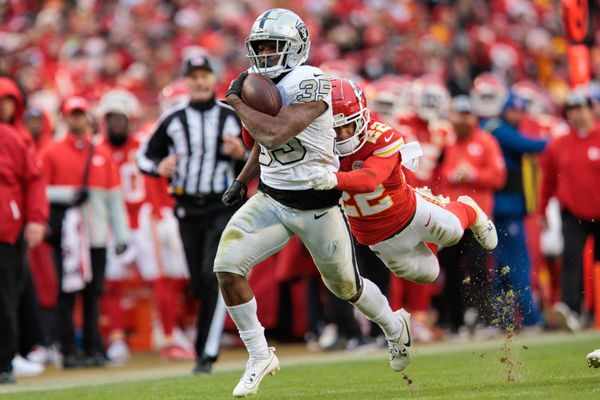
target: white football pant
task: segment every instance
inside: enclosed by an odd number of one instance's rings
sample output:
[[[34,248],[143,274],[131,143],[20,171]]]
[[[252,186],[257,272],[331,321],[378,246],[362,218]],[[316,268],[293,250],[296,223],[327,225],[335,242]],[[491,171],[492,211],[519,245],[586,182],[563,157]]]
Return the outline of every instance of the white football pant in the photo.
[[[126,251],[120,255],[116,255],[114,240],[109,236],[105,276],[107,280],[124,280],[127,275],[127,266],[134,263],[138,269],[142,278],[146,281],[151,281],[161,277],[176,278],[189,278],[189,275],[182,242],[179,233],[177,220],[173,214],[172,210],[162,209],[162,219],[156,220],[152,215],[152,206],[144,203],[139,212],[139,228],[132,231],[131,239]]]
[[[444,246],[450,246],[456,244],[462,237],[464,232],[457,216],[432,200],[415,192],[416,200],[416,210],[413,220],[401,232],[386,240],[370,246],[374,252],[396,276],[400,277],[419,284],[424,284],[433,282],[439,274],[439,263],[437,257],[427,246],[424,242],[428,242]]]
[[[309,250],[325,284],[337,297],[346,300],[354,297],[360,284],[360,278],[356,267],[349,228],[339,207],[335,206],[317,210],[299,210],[283,205],[262,192],[258,192],[245,203],[233,216],[222,234],[214,264],[214,272],[227,272],[246,276],[254,265],[262,261],[283,248],[295,234]]]

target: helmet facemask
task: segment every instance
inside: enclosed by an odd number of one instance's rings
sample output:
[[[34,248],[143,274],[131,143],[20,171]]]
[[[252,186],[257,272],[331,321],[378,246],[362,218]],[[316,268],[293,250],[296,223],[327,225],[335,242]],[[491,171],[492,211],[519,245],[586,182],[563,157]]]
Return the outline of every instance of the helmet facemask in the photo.
[[[443,117],[444,100],[441,95],[431,91],[427,91],[421,94],[417,108],[417,114],[422,120],[429,121],[435,120]]]
[[[493,73],[485,72],[476,77],[469,94],[470,95],[474,114],[481,118],[490,118],[498,116],[501,112],[507,97],[507,89],[503,81]]]
[[[483,118],[487,118],[494,117],[500,114],[505,99],[502,94],[491,90],[487,90],[481,91],[472,94],[473,100],[473,107],[474,113],[478,116]]]
[[[393,120],[394,114],[397,108],[395,100],[389,93],[378,94],[375,98],[370,101],[372,107],[383,120],[389,121]]]
[[[305,62],[308,57],[310,45],[308,30],[303,21],[293,12],[283,9],[273,9],[265,12],[257,18],[252,27],[250,34],[245,42],[245,54],[251,61],[250,72],[257,73],[272,79],[278,77],[283,73],[290,71]],[[258,43],[264,41],[275,41],[275,52],[259,55],[256,47]],[[269,59],[275,56],[279,56],[276,62]]]
[[[257,40],[248,38],[245,43],[246,49],[246,56],[250,58],[252,63],[251,72],[258,73],[272,79],[283,73],[291,70],[290,61],[298,50],[299,46],[288,39],[284,38],[272,38],[261,40]],[[275,41],[275,50],[273,53],[259,54],[256,48],[257,44],[264,41]],[[273,61],[273,56],[278,56],[277,62]]]
[[[369,109],[362,106],[361,103],[361,110],[358,112],[347,117],[342,114],[334,115],[334,120],[333,127],[335,128],[347,125],[348,124],[355,123],[355,130],[353,135],[349,138],[341,140],[336,140],[336,150],[340,156],[344,157],[357,152],[366,142],[367,137],[365,133],[370,118],[369,113]]]

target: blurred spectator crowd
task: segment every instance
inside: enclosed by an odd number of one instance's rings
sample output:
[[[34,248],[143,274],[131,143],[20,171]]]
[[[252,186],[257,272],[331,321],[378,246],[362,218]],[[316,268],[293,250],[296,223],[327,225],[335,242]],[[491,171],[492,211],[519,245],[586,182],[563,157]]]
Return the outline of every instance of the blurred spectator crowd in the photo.
[[[15,80],[25,101],[24,123],[34,136],[43,128],[46,137],[59,138],[67,128],[61,114],[64,101],[77,95],[87,100],[101,132],[101,97],[114,88],[126,91],[137,99],[129,115],[130,131],[143,138],[164,109],[185,97],[185,88],[180,81],[182,60],[199,53],[209,57],[218,78],[217,98],[223,98],[230,81],[248,66],[243,43],[256,16],[271,7],[290,8],[304,19],[312,36],[309,64],[321,67],[327,74],[351,77],[365,90],[370,108],[409,140],[419,140],[424,153],[419,170],[408,180],[416,186],[427,185],[436,194],[451,195],[452,187],[489,193],[484,208],[496,217],[501,244],[495,254],[476,254],[471,262],[483,266],[476,283],[459,259],[469,246],[452,256],[447,249],[440,249],[442,272],[437,281],[429,285],[404,284],[369,254],[359,257],[362,275],[375,274],[394,308],[405,307],[412,313],[415,340],[424,342],[469,334],[487,337],[508,329],[565,327],[575,331],[586,325],[585,313],[591,311],[593,299],[577,300],[565,305],[561,298],[561,232],[554,222],[561,215],[558,209],[546,217],[540,199],[542,164],[535,154],[542,153],[547,143],[571,132],[563,108],[587,106],[600,118],[600,22],[597,13],[591,13],[594,29],[589,36],[592,83],[576,92],[586,99],[578,102],[570,88],[566,51],[568,42],[563,33],[558,0],[467,0],[445,1],[376,0],[271,0],[244,1],[240,0],[109,0],[48,0],[28,1],[8,0],[0,3],[0,75]],[[298,241],[291,241],[286,250],[257,266],[250,279],[259,302],[265,302],[259,317],[271,334],[282,340],[305,337],[310,347],[325,349],[348,348],[377,343],[380,332],[372,329],[367,321],[355,319],[351,308],[328,296],[320,285],[309,255]],[[460,162],[466,153],[481,151],[457,145],[474,130],[492,138],[493,149],[502,160],[487,181],[477,184],[478,167]],[[530,177],[519,183],[518,216],[494,208],[493,192],[502,192],[511,178],[511,167]],[[148,294],[130,278],[130,302],[148,308]],[[139,349],[150,346],[139,337],[143,324],[128,325],[131,347]],[[504,140],[510,132],[522,138],[517,149]],[[518,254],[519,245],[526,246],[524,255],[515,261],[501,254]],[[183,316],[176,334],[181,338],[189,325]],[[181,301],[177,313],[194,318]],[[555,237],[539,239],[551,224]],[[176,341],[193,352],[188,338]],[[516,240],[503,246],[503,235]],[[575,297],[584,298],[575,282]],[[589,265],[589,253],[582,260]],[[235,328],[229,319],[226,328]],[[49,361],[46,356],[33,361]]]
[[[186,55],[200,49],[215,59],[217,69],[222,80],[219,93],[223,93],[230,79],[247,66],[242,44],[256,15],[273,6],[289,8],[303,16],[311,33],[311,49],[309,62],[313,65],[327,64],[374,80],[386,74],[407,74],[413,77],[432,72],[448,83],[452,95],[468,93],[473,77],[484,71],[493,71],[509,84],[525,79],[542,86],[553,104],[563,104],[568,87],[568,74],[566,58],[567,41],[562,35],[559,2],[548,0],[524,1],[517,0],[479,1],[475,0],[443,1],[361,1],[349,0],[327,1],[192,1],[126,0],[120,1],[5,1],[0,7],[3,26],[1,33],[0,74],[14,77],[22,86],[32,104],[41,104],[54,113],[66,96],[83,94],[94,103],[108,88],[119,87],[131,91],[146,105],[156,105],[156,94],[178,75],[180,62]],[[593,76],[600,74],[600,34],[590,36]],[[156,111],[151,107],[144,107],[149,114]]]

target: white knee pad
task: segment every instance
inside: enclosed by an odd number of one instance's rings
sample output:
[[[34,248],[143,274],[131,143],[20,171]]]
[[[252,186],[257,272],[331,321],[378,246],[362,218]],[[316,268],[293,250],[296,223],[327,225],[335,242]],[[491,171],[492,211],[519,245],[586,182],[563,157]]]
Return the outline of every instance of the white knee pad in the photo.
[[[293,235],[281,222],[278,216],[282,207],[262,193],[258,193],[247,201],[232,217],[224,230],[220,239],[213,269],[216,272],[228,272],[245,276],[254,265],[264,260],[284,247]]]
[[[242,248],[244,232],[233,227],[228,226],[223,233],[219,245],[213,267],[213,272],[226,272],[246,276],[254,264],[248,258],[244,256],[245,252],[243,251],[232,251],[234,247]]]
[[[330,277],[322,276],[323,281],[328,289],[337,297],[343,300],[349,300],[355,297],[358,291],[357,282],[354,280],[343,280],[335,279],[335,277]]]
[[[394,274],[395,276],[420,284],[425,284],[433,282],[439,274],[439,264],[437,262],[426,262],[406,264],[406,263],[390,265],[390,269]]]
[[[401,254],[385,263],[395,276],[420,284],[424,284],[433,282],[439,274],[439,262],[435,254],[429,249],[425,243],[422,242],[411,251],[403,254]]]
[[[463,236],[464,232],[461,225],[457,217],[457,222],[449,226],[446,233],[448,237],[445,242],[440,244],[447,247],[455,245],[460,241]]]
[[[417,273],[413,281],[418,284],[423,284],[432,283],[438,277],[439,273],[439,263],[436,257],[432,260],[427,260],[423,259],[418,268]]]

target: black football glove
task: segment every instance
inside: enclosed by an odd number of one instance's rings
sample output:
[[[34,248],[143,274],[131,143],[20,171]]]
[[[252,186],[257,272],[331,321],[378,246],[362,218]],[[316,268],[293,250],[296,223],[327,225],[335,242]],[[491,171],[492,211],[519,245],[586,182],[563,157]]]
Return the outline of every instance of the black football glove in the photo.
[[[245,202],[247,198],[247,185],[235,179],[233,182],[223,195],[222,198],[222,202],[228,207],[233,208],[237,208],[241,206]]]
[[[226,97],[233,94],[234,95],[241,97],[242,85],[244,80],[248,74],[248,71],[245,71],[240,74],[238,78],[232,80],[229,88],[226,94]]]
[[[75,206],[79,206],[85,203],[89,198],[89,193],[88,189],[84,188],[81,188],[75,195],[72,201],[72,205]]]

